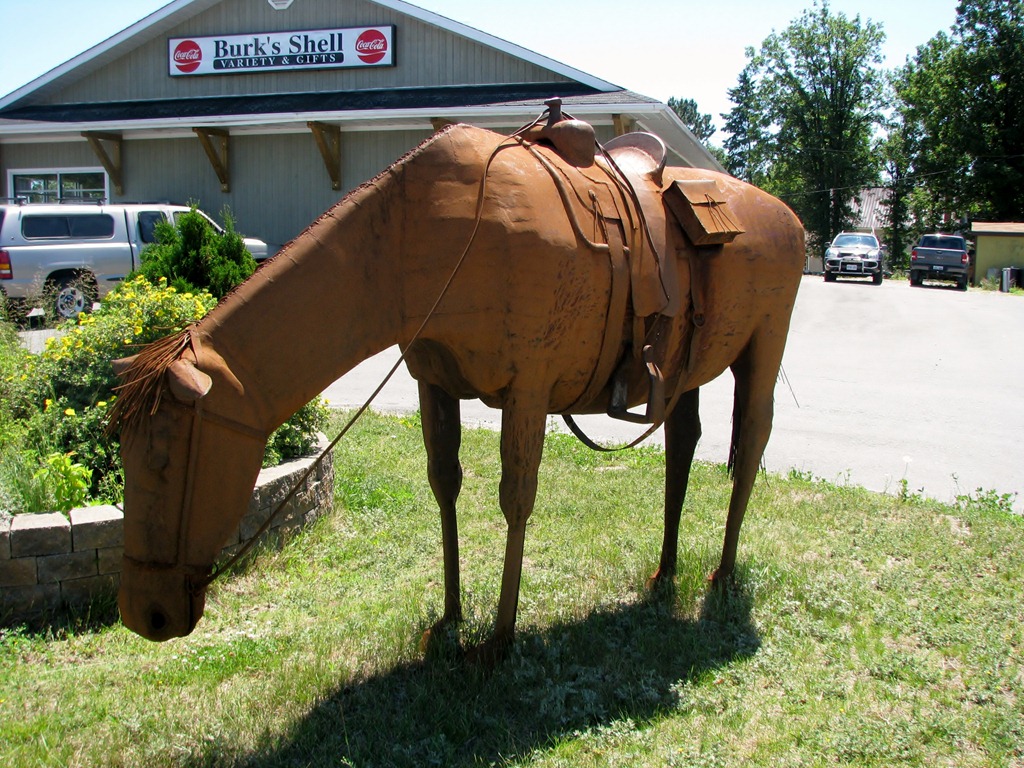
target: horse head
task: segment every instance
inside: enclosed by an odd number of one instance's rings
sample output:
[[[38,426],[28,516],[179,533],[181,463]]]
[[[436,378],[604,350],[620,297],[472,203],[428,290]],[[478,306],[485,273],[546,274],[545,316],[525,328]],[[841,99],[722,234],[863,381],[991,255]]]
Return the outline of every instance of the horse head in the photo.
[[[114,362],[123,382],[113,417],[120,430],[122,459],[126,476],[132,480],[125,487],[125,546],[118,603],[124,624],[147,639],[161,641],[191,633],[204,611],[206,581],[215,559],[247,509],[265,446],[267,433],[247,425],[256,422],[251,408],[247,414],[243,389],[220,356],[198,344],[192,330],[145,348],[138,356]]]

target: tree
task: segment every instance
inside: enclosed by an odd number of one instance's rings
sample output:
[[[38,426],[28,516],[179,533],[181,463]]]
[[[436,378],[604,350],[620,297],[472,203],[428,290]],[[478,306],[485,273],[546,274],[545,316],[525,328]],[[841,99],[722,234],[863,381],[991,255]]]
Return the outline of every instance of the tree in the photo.
[[[667,102],[667,106],[674,111],[681,120],[694,134],[701,143],[708,147],[708,140],[717,131],[712,122],[712,115],[708,113],[700,113],[697,103],[694,99],[678,99],[674,97],[670,97]]]
[[[728,171],[737,177],[761,187],[766,174],[766,150],[769,146],[765,110],[760,100],[752,64],[748,64],[740,74],[737,85],[728,91],[729,98],[736,105],[729,113],[721,116],[725,119],[725,130],[728,136],[724,143],[724,149],[727,155],[725,166]],[[747,58],[752,60],[755,55],[752,47],[746,50]]]
[[[178,290],[191,291],[206,289],[219,300],[254,272],[257,265],[245,246],[242,237],[235,232],[233,220],[229,214],[224,214],[225,229],[221,232],[216,231],[209,221],[193,206],[189,212],[179,216],[174,225],[166,222],[158,223],[156,227],[157,242],[146,247],[141,254],[140,273],[152,283],[163,277]]]
[[[976,218],[1019,220],[1024,210],[1024,0],[961,0],[950,36],[941,32],[918,49],[916,56],[899,72],[896,83],[900,116],[913,139],[912,169],[919,182],[915,195],[922,224],[939,225]]]
[[[890,125],[887,137],[879,146],[879,151],[883,160],[886,183],[887,195],[881,204],[886,212],[888,232],[887,244],[889,248],[891,267],[903,269],[910,265],[907,250],[913,239],[911,233],[912,220],[910,208],[914,184],[912,174],[912,141],[906,126],[899,121]]]
[[[765,39],[759,51],[748,49],[748,63],[730,95],[736,105],[727,115],[727,128],[736,131],[727,143],[727,148],[741,151],[733,166],[787,202],[800,214],[814,247],[821,247],[836,233],[848,225],[852,216],[852,200],[859,189],[877,183],[879,166],[872,152],[872,136],[881,124],[885,85],[881,70],[881,45],[885,37],[880,24],[832,13],[826,0],[805,12],[786,29]]]

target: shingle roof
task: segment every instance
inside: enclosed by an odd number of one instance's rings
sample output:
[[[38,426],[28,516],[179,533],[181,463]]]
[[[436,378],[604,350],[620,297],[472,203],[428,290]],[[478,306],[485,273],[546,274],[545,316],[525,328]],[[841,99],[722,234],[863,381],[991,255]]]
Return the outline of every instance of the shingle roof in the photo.
[[[573,104],[616,104],[659,103],[655,100],[628,91],[600,92],[582,83],[563,82],[404,88],[286,94],[247,95],[93,103],[12,106],[0,112],[1,119],[59,123],[105,122],[181,118],[205,118],[218,116],[409,109],[518,106],[543,102],[547,98],[558,95],[570,110]]]
[[[971,229],[972,233],[979,234],[999,234],[1024,235],[1024,223],[1016,222],[973,222]]]

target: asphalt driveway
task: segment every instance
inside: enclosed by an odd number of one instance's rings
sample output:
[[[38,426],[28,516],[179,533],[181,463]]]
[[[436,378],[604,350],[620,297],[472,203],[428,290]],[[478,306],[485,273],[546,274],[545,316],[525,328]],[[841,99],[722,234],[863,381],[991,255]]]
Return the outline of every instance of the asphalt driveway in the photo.
[[[777,384],[775,427],[764,458],[768,470],[785,474],[792,469],[834,482],[861,485],[873,490],[898,493],[905,478],[908,491],[947,501],[979,489],[1019,493],[1014,508],[1024,511],[1024,298],[972,289],[965,293],[938,285],[912,289],[905,281],[886,281],[879,287],[858,280],[825,284],[820,277],[806,276],[801,285],[783,366],[785,377]],[[701,390],[702,435],[697,458],[721,463],[726,460],[730,430],[732,378],[728,372]],[[324,394],[334,408],[359,406],[398,357],[397,347],[368,360],[327,389]],[[418,408],[415,384],[403,367],[374,403],[378,411],[407,412]],[[624,441],[641,433],[636,426],[601,417],[580,419],[593,436],[606,441]],[[501,415],[476,401],[463,404],[464,422],[497,427]],[[661,430],[651,440],[664,441]]]

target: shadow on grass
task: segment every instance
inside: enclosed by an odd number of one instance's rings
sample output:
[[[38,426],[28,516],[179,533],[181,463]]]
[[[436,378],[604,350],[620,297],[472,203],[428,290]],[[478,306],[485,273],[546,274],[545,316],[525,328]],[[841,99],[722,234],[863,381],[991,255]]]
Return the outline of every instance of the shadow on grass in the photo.
[[[582,620],[558,624],[537,632],[519,632],[511,657],[489,674],[437,654],[332,692],[282,735],[274,735],[252,753],[240,755],[225,744],[213,744],[190,766],[370,766],[471,766],[513,760],[584,730],[609,727],[626,718],[640,724],[677,704],[681,687],[739,659],[751,656],[761,644],[750,618],[751,600],[740,586],[724,594],[708,593],[699,619],[682,619],[674,613],[674,595],[658,594],[643,602],[594,612]]]
[[[0,629],[13,629],[30,636],[37,636],[43,638],[60,638],[88,631],[99,631],[115,625],[120,621],[116,592],[96,597],[92,602],[79,606],[65,606],[25,616],[11,613],[0,613]]]

